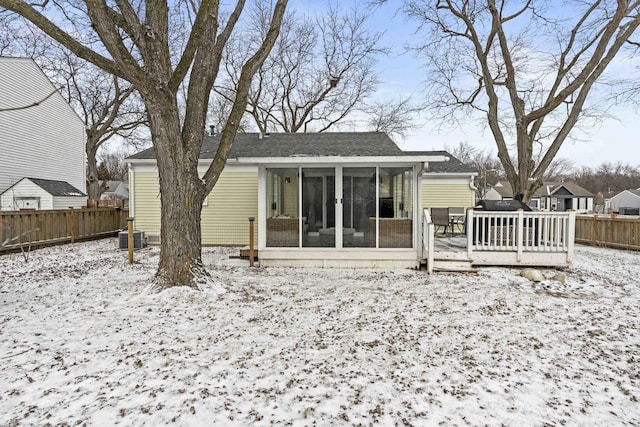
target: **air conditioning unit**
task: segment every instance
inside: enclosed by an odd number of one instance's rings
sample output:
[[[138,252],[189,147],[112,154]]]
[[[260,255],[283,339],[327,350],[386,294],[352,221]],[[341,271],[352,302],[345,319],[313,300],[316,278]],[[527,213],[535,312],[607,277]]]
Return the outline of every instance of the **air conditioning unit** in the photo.
[[[133,232],[133,246],[134,250],[143,249],[145,246],[144,232],[135,230]],[[118,233],[119,249],[122,250],[128,250],[128,231],[121,231]]]

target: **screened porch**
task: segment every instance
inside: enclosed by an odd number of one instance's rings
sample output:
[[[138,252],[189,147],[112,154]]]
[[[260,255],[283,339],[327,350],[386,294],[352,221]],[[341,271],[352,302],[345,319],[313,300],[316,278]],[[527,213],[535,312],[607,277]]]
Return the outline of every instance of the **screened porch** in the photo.
[[[360,248],[375,249],[403,248],[408,249],[414,248],[414,222],[416,183],[414,165],[395,166],[321,167],[269,167],[265,169],[266,183],[266,233],[265,248],[316,248],[355,249]]]

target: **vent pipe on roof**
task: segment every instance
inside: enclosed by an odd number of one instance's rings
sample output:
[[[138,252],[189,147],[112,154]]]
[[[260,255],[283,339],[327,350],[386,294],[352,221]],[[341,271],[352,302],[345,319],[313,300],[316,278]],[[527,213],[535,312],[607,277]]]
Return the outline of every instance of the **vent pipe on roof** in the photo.
[[[216,134],[216,130],[214,125],[210,125],[209,128],[210,126],[210,135],[213,136]]]

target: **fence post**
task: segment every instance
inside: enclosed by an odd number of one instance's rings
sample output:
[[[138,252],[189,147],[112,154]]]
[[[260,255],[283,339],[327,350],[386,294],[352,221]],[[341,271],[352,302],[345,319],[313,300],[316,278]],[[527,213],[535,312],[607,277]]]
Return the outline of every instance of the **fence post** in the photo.
[[[250,229],[249,230],[249,253],[250,267],[254,267],[254,222],[255,218],[253,217],[248,217]]]
[[[71,243],[75,243],[75,233],[76,235],[75,228],[75,217],[74,212],[72,208],[70,208],[68,212],[69,224],[70,237]]]
[[[129,217],[127,218],[128,240],[128,260],[129,264],[133,264],[134,239],[133,232],[133,223],[134,219],[133,217]]]

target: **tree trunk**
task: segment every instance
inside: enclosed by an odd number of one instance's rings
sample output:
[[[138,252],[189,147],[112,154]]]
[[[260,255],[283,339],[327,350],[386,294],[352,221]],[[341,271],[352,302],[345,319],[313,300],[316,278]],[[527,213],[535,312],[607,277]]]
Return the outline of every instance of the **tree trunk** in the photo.
[[[187,286],[197,289],[199,284],[204,282],[208,276],[202,262],[201,253],[201,212],[205,194],[204,185],[198,175],[197,167],[200,148],[205,132],[184,132],[191,140],[183,141],[177,104],[173,95],[167,95],[171,100],[157,103],[147,102],[150,126],[155,148],[159,175],[161,206],[161,248],[159,264],[153,285],[160,290],[175,286]]]
[[[91,136],[87,135],[86,151],[87,157],[87,193],[89,199],[100,199],[101,194],[103,189],[101,188],[99,180],[98,166],[96,156],[95,144],[90,140]]]

